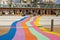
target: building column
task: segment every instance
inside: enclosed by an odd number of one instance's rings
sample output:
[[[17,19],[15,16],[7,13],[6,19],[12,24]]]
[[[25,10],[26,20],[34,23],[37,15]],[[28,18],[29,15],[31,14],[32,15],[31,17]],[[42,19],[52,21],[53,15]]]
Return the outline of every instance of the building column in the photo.
[[[12,15],[14,15],[14,11],[12,9]]]
[[[59,15],[60,13],[60,9],[58,13]]]
[[[41,11],[41,15],[43,15],[42,9]]]
[[[44,12],[42,12],[44,16],[45,14],[45,10],[41,10]]]
[[[55,12],[58,17],[59,14],[59,10],[56,10]]]
[[[25,14],[26,10],[24,9],[22,9],[21,15],[25,15],[26,13]]]
[[[17,10],[15,10],[15,16],[17,14]]]
[[[35,11],[36,14],[34,15],[37,15],[37,10],[36,8]]]
[[[51,15],[51,10],[49,10],[49,15]]]
[[[37,8],[37,15],[40,15],[38,14],[39,10]]]
[[[54,9],[53,11],[52,9],[52,15],[56,14],[55,13]]]
[[[0,9],[0,17],[2,15],[2,11]]]
[[[5,10],[4,9],[5,15],[7,15],[11,14],[10,9],[9,11]]]
[[[49,13],[47,9],[46,12],[47,14],[46,15],[50,14]]]
[[[20,10],[17,10],[17,14],[18,16],[20,12],[18,11]]]
[[[14,14],[15,16],[15,10],[13,10]]]
[[[31,13],[33,16],[33,10],[31,8]]]

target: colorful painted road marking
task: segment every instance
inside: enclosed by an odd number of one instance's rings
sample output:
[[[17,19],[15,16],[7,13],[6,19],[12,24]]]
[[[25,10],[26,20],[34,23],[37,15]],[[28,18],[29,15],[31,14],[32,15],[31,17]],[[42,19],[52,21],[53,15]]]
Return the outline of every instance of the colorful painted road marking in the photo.
[[[32,34],[31,33],[28,26],[27,27],[26,22],[30,20],[30,18],[28,18],[22,22],[22,25],[25,31],[26,36],[25,34],[26,39],[24,40],[37,40],[37,38]]]
[[[57,36],[55,35],[49,34],[39,29],[39,28],[34,25],[34,22],[37,22],[35,21],[36,20],[36,18],[32,21],[31,23],[37,32],[37,31],[41,33],[50,39],[50,40],[57,40],[57,39],[60,40],[60,37]],[[32,22],[33,22],[33,23]]]
[[[43,29],[43,27],[42,28],[38,28],[38,26],[41,26],[41,24],[39,24],[40,20],[42,17],[39,16],[36,16],[36,17],[24,17],[19,20],[12,23],[11,27],[10,29],[9,32],[6,33],[6,34],[0,36],[0,40],[60,40],[60,36],[59,36],[60,34],[57,35],[57,33],[56,34],[54,32],[52,33],[48,31],[46,29]],[[45,31],[44,31],[45,30]]]
[[[30,24],[31,27],[28,29],[30,30],[32,34],[36,36],[38,40],[49,40],[49,39],[41,34],[35,30],[33,26]],[[31,18],[32,21],[34,18]],[[26,25],[28,25],[29,26],[27,22]],[[30,20],[30,22],[31,22],[31,21]]]
[[[5,34],[1,36],[0,35],[0,40],[12,40],[14,38],[16,31],[16,23],[25,19],[27,17],[23,18],[18,21],[16,21],[13,23],[12,24],[10,29],[9,32],[8,32]]]

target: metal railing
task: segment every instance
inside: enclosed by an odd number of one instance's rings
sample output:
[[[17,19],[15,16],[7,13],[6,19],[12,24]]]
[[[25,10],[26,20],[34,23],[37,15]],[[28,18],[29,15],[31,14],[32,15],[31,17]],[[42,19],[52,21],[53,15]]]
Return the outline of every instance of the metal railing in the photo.
[[[17,4],[19,5],[15,4],[16,5],[12,4],[11,3],[11,7],[8,6],[10,5],[4,5],[0,4],[0,8],[53,8],[51,9],[57,8],[55,9],[60,9],[60,4],[37,4],[36,6],[29,4]],[[38,7],[38,5],[39,5],[39,6]]]

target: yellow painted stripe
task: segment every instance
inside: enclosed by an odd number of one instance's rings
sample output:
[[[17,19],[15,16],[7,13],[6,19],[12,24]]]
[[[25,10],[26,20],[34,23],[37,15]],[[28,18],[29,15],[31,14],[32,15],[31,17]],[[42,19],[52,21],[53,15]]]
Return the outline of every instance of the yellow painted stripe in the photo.
[[[41,17],[39,16],[35,19],[37,20],[33,23],[37,26],[41,26],[41,24],[39,24]]]
[[[42,30],[47,33],[53,34],[59,36],[60,36],[60,33],[55,32],[51,32],[46,29],[42,27],[43,28],[39,28]]]
[[[53,34],[57,36],[60,36],[60,33],[55,32],[51,32],[46,29],[42,27],[43,28],[39,28],[42,30],[47,33]],[[43,17],[39,16],[35,19],[37,20],[33,23],[37,26],[41,26],[42,25],[38,23],[41,21],[39,20]]]

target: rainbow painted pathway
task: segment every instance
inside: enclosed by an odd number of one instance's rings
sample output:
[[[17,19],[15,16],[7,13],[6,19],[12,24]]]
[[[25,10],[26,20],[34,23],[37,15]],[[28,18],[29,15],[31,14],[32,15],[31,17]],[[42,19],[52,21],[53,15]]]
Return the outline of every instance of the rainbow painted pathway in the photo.
[[[25,17],[20,19],[20,20],[13,22],[9,31],[10,32],[8,32],[5,34],[0,36],[0,40],[60,40],[60,34],[59,33],[51,32],[48,31],[42,27],[43,28],[39,28],[37,27],[42,25],[40,24],[39,23],[39,22],[41,18],[42,17],[37,16],[39,17]]]

